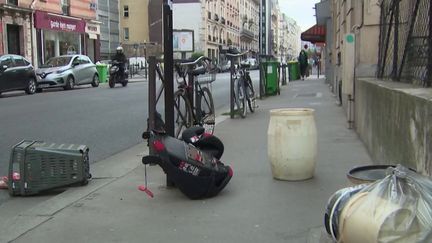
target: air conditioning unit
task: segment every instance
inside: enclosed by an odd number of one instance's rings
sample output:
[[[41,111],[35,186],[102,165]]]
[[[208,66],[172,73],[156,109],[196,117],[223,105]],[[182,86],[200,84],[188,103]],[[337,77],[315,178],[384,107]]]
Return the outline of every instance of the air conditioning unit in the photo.
[[[33,195],[46,190],[72,185],[86,185],[91,177],[89,169],[89,148],[84,145],[47,143],[42,141],[23,140],[12,148],[9,165],[8,184],[9,194],[13,196],[22,196]]]

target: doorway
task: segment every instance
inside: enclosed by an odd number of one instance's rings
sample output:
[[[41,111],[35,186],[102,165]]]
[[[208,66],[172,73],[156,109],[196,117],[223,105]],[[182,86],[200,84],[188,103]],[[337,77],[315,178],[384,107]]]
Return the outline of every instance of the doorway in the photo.
[[[7,27],[7,32],[8,50],[8,54],[14,54],[21,55],[21,49],[20,44],[21,46],[20,36],[20,32],[21,26],[17,25],[12,25],[8,24]]]

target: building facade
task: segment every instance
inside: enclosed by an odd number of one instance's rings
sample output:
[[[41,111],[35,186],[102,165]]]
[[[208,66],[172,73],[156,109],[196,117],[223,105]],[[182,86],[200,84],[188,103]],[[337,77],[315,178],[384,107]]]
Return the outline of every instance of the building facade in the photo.
[[[120,45],[120,40],[119,9],[119,0],[98,0],[97,11],[97,19],[100,23],[100,59],[110,59],[115,52],[116,48]]]
[[[144,56],[146,55],[145,51],[146,45],[149,41],[149,25],[148,20],[149,0],[120,0],[120,40],[121,44],[124,49],[127,56]]]
[[[259,35],[259,17],[260,5],[259,0],[241,0],[240,3],[241,29],[240,27],[240,50],[244,51],[248,50],[255,54],[259,52],[258,45],[259,39],[258,41]]]
[[[83,54],[87,54],[89,45],[95,47],[98,36],[93,33],[87,33],[86,28],[87,22],[95,21],[96,17],[96,4],[90,0],[79,0],[75,1],[59,0],[55,0],[48,2],[43,2],[39,1],[35,2],[33,7],[34,13],[34,24],[37,52],[36,54],[39,65],[45,62],[50,58],[55,56],[78,53]],[[93,60],[97,59],[98,53],[93,52],[89,55]],[[99,48],[92,48],[89,50],[96,50]],[[97,23],[93,23],[97,26]]]
[[[5,53],[22,55],[31,61],[33,61],[32,46],[32,27],[33,23],[31,6],[32,2],[31,0],[18,1],[0,0],[0,54],[7,54]]]

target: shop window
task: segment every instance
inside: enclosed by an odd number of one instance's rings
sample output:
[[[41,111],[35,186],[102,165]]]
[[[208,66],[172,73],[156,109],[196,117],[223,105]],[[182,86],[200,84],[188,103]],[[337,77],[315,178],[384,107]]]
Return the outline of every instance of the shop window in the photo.
[[[129,40],[129,28],[124,28],[124,40]]]
[[[128,5],[124,5],[123,11],[124,9],[123,14],[126,19],[127,18],[129,17],[129,9]]]

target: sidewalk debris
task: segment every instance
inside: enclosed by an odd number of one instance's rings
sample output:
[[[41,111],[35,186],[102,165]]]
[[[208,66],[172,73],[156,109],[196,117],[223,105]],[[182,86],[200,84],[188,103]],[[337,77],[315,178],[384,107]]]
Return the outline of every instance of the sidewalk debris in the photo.
[[[387,170],[387,175],[384,179],[378,180],[371,184],[364,184],[354,187],[342,189],[335,193],[330,199],[327,206],[327,211],[325,215],[325,223],[327,232],[336,242],[363,243],[388,242],[432,242],[432,181],[428,178],[422,176],[411,170],[400,165],[395,168],[391,167]]]
[[[7,176],[3,176],[1,177],[0,178],[0,189],[8,189],[8,183],[7,185],[8,181],[8,177]]]

